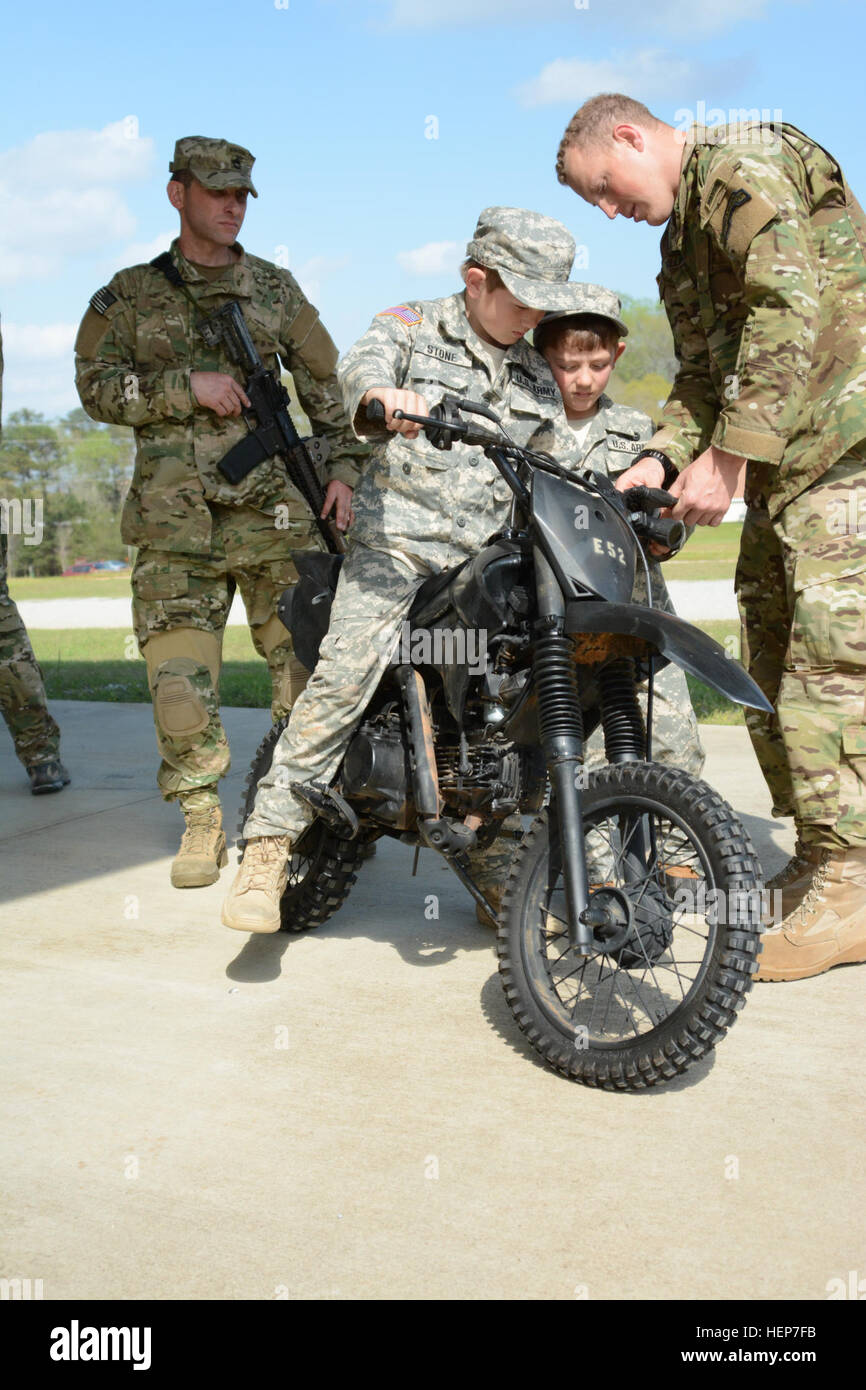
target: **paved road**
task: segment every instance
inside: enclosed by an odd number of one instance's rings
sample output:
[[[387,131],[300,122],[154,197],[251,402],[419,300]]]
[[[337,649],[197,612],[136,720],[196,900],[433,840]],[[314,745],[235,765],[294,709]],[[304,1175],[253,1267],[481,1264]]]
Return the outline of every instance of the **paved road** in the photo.
[[[131,629],[130,600],[123,598],[98,598],[25,600],[17,604],[26,627],[32,629],[94,628],[98,627]],[[668,586],[679,615],[692,621],[712,618],[733,619],[737,617],[732,581],[672,581]],[[236,594],[229,619],[231,625],[243,625],[247,619],[240,595]]]
[[[0,740],[0,926],[6,978],[0,1153],[6,1195],[1,1276],[42,1278],[46,1298],[150,1298],[397,1297],[654,1299],[825,1298],[827,1281],[863,1269],[862,966],[839,968],[813,981],[756,987],[735,1027],[716,1053],[670,1087],[636,1095],[611,1095],[568,1083],[541,1065],[517,1029],[504,1000],[491,943],[463,889],[430,851],[413,878],[408,848],[386,841],[333,922],[306,936],[247,939],[218,925],[224,884],[178,893],[167,882],[180,816],[156,794],[150,707],[55,702],[74,783],[59,796],[31,798],[5,735]],[[741,809],[770,873],[782,862],[791,833],[768,819],[767,796],[742,729],[704,726],[709,776]],[[224,715],[236,761],[224,798],[234,812],[244,769],[263,730],[263,712],[227,709]]]

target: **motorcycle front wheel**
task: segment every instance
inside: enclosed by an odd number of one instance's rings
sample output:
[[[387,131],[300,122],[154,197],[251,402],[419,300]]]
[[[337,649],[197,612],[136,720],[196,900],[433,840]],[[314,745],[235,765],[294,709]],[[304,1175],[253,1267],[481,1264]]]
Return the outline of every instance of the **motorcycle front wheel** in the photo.
[[[730,806],[712,788],[677,769],[650,762],[610,765],[589,775],[582,803],[591,906],[604,911],[605,924],[594,927],[594,953],[579,956],[570,944],[557,822],[553,806],[541,813],[524,837],[505,886],[497,940],[499,967],[507,1000],[521,1030],[549,1065],[572,1080],[611,1090],[642,1090],[678,1076],[713,1049],[741,1010],[757,967],[762,909],[760,867],[748,834]]]

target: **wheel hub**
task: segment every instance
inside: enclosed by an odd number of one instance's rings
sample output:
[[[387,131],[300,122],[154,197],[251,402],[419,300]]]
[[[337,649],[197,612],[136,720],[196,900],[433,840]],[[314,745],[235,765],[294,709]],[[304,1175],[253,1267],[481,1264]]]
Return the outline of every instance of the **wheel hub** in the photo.
[[[673,935],[673,905],[659,884],[643,882],[634,888],[634,899],[630,895],[627,888],[605,886],[591,895],[590,906],[607,914],[608,922],[593,928],[593,942],[599,952],[610,957],[623,969],[644,968],[655,963],[670,945]]]

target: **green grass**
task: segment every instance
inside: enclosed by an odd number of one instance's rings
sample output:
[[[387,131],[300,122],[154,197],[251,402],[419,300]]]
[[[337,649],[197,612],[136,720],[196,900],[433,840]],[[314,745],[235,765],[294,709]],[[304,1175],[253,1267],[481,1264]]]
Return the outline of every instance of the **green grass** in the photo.
[[[32,645],[43,670],[49,699],[120,702],[146,702],[150,699],[145,666],[131,633],[120,629],[41,630],[30,631]],[[269,708],[271,699],[271,683],[265,662],[256,654],[246,627],[233,626],[226,629],[220,691],[221,703],[226,706]],[[742,710],[690,676],[686,677],[699,722],[734,724],[743,723]],[[738,639],[739,627],[735,621],[714,621],[699,625],[724,646],[726,639]]]
[[[686,678],[693,705],[699,722],[729,725],[740,725],[744,723],[743,707],[732,703],[717,692],[687,674]],[[739,623],[735,620],[709,621],[696,624],[726,648],[734,657],[739,658]]]
[[[739,548],[742,523],[731,522],[715,527],[697,527],[679,556],[664,563],[663,572],[668,580],[693,581],[728,579],[732,582]]]
[[[108,597],[106,598],[131,598],[130,571],[96,573],[88,575],[29,578],[25,577],[14,577],[9,580],[9,591],[13,600]]]
[[[680,555],[665,563],[664,572],[667,577],[678,581],[732,579],[737,557],[742,527],[740,523],[726,523],[715,528],[698,527]],[[114,573],[34,578],[16,577],[9,580],[10,595],[16,600],[101,597],[130,597],[130,573]]]
[[[98,700],[113,702],[137,702],[150,700],[145,667],[132,634],[121,629],[34,629],[29,633],[36,656],[42,667],[49,699]],[[227,706],[270,707],[271,683],[266,663],[256,654],[247,627],[232,626],[226,629],[223,648],[224,658],[220,683],[221,703]]]

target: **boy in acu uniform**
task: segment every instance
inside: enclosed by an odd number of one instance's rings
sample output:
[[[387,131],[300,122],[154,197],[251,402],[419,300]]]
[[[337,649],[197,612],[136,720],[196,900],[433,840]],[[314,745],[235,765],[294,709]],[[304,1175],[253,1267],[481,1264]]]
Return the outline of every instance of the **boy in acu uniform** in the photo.
[[[598,285],[574,285],[575,311],[547,314],[533,334],[535,345],[547,360],[559,388],[572,434],[572,451],[558,457],[561,463],[601,472],[613,481],[629,468],[653,433],[653,423],[646,413],[614,402],[605,392],[614,366],[625,350],[628,330],[622,319],[620,300],[614,292]],[[653,759],[684,768],[692,777],[700,778],[705,758],[684,672],[671,662],[655,677],[652,742]],[[675,612],[657,559],[648,559],[654,607]],[[586,765],[593,768],[606,762],[602,730],[598,728],[587,742]],[[646,603],[646,579],[642,564],[638,566],[633,601]],[[643,686],[637,693],[642,710],[646,715],[646,690]]]
[[[316,670],[295,705],[244,829],[247,845],[240,871],[223,907],[223,923],[240,931],[278,931],[287,859],[313,814],[288,788],[291,782],[330,781],[388,663],[393,644],[423,578],[472,557],[506,520],[511,499],[509,487],[481,451],[457,442],[449,452],[437,452],[413,423],[394,419],[394,410],[424,415],[449,392],[489,403],[519,444],[558,454],[565,445],[568,427],[550,368],[523,337],[548,312],[573,303],[567,282],[575,250],[572,237],[558,221],[521,209],[494,207],[482,212],[463,267],[465,291],[443,299],[399,305],[380,312],[337,369],[348,416],[362,432],[368,403],[377,399],[384,405],[390,438],[374,444],[373,455],[352,501],[356,518]]]

